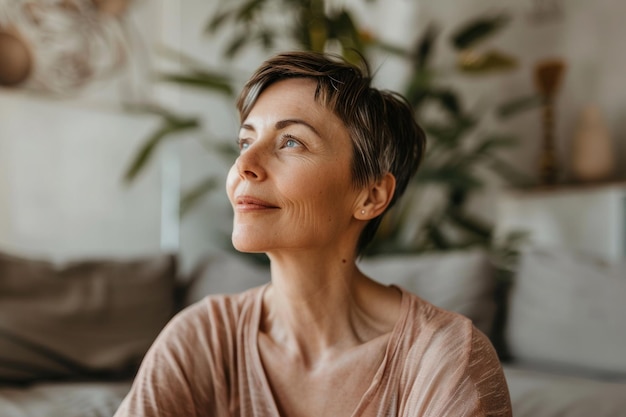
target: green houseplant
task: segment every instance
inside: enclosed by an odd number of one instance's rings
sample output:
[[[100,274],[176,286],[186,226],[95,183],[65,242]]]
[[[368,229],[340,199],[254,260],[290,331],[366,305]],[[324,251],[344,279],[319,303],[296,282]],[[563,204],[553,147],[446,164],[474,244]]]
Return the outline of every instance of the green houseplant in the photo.
[[[446,46],[437,26],[433,24],[423,30],[414,46],[407,49],[382,42],[372,34],[360,28],[349,9],[343,8],[328,12],[324,0],[249,0],[224,3],[208,20],[205,31],[210,36],[229,27],[230,35],[223,53],[227,61],[236,58],[241,51],[250,47],[274,48],[287,40],[298,49],[321,51],[331,48],[341,53],[349,60],[357,62],[373,51],[381,51],[401,57],[411,69],[404,92],[429,138],[427,153],[421,169],[410,185],[405,200],[388,215],[366,255],[372,255],[390,252],[415,252],[456,249],[475,245],[488,246],[492,244],[492,225],[474,215],[467,208],[469,199],[485,185],[485,181],[477,172],[481,169],[490,169],[502,178],[519,183],[526,180],[501,162],[497,154],[498,148],[515,145],[515,138],[508,134],[481,129],[481,122],[488,111],[469,111],[464,106],[461,94],[446,84],[445,72],[433,65],[433,57],[440,47],[452,48],[459,55],[459,63],[454,71],[455,75],[486,76],[494,72],[508,71],[515,67],[515,59],[498,52],[476,53],[475,47],[507,25],[509,19],[504,16],[477,17],[456,28]],[[175,113],[163,108],[150,107],[145,110],[161,114],[162,126],[148,138],[127,171],[126,180],[131,182],[149,161],[154,151],[162,141],[176,137],[176,133],[194,131],[200,134],[204,128],[199,118]],[[179,55],[186,67],[180,73],[160,74],[161,80],[213,94],[232,96],[236,80],[227,74],[210,70],[192,58]],[[180,211],[184,213],[214,189],[216,182],[214,176],[209,176],[183,194]],[[498,117],[508,116],[532,103],[533,99],[523,98],[489,110]],[[274,25],[263,17],[276,10],[293,17],[291,26]],[[426,190],[437,190],[438,205],[427,213],[420,213],[420,208],[433,202],[422,194]],[[216,141],[206,144],[209,151],[222,153],[228,158],[233,157],[236,150],[225,148]],[[428,119],[434,107],[437,118]]]

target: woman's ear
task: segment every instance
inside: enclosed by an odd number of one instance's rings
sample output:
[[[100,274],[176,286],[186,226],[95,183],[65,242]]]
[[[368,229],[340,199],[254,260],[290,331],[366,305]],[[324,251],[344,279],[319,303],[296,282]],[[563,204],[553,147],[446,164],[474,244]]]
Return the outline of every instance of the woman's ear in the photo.
[[[363,191],[363,195],[355,212],[355,218],[362,220],[370,220],[382,214],[389,205],[394,194],[396,182],[394,177],[391,173],[387,173],[379,180],[371,184],[365,189]]]

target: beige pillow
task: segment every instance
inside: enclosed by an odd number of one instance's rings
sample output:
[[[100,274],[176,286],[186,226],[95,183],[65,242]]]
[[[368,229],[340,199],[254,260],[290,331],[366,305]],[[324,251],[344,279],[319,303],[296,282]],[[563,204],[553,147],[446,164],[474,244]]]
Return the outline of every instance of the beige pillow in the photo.
[[[140,259],[120,260],[87,260],[60,265],[44,261],[21,258],[0,253],[0,382],[11,383],[45,379],[107,377],[117,377],[131,375],[156,336],[174,312],[176,269],[176,257],[172,255],[159,255]]]

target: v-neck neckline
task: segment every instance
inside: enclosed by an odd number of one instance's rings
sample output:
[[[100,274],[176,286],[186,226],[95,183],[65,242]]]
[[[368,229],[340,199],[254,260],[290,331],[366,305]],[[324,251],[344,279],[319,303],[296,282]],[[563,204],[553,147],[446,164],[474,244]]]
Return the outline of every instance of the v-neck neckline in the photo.
[[[397,352],[400,338],[406,323],[410,306],[410,301],[404,289],[394,285],[390,285],[399,290],[401,294],[401,301],[400,314],[390,333],[383,358],[370,384],[361,397],[350,417],[355,417],[361,415],[370,403],[373,396],[378,389],[385,375],[385,371]],[[264,293],[270,285],[270,283],[266,284],[258,291],[250,322],[250,325],[247,331],[249,338],[247,341],[245,349],[249,349],[256,378],[260,380],[262,387],[265,400],[271,409],[272,415],[281,416],[275,397],[271,390],[268,376],[262,362],[259,346],[259,336]]]

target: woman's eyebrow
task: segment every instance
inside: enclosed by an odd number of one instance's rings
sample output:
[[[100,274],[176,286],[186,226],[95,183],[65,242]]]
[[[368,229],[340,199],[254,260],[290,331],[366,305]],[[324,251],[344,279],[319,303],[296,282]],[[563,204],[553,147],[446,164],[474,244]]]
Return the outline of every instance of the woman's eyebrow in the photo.
[[[245,123],[240,126],[240,130],[245,130],[256,131],[253,125]]]
[[[320,134],[316,128],[307,122],[301,119],[287,119],[276,122],[275,127],[278,131],[292,125],[297,124],[298,124],[302,125],[306,127],[319,137],[321,135]]]
[[[302,125],[306,127],[319,137],[321,136],[318,130],[312,125],[304,120],[300,119],[284,119],[286,120],[281,120],[275,123],[275,130],[281,130],[289,126],[296,124]],[[240,127],[240,130],[247,130],[255,132],[256,131],[255,127],[251,124],[247,123],[243,123]]]

